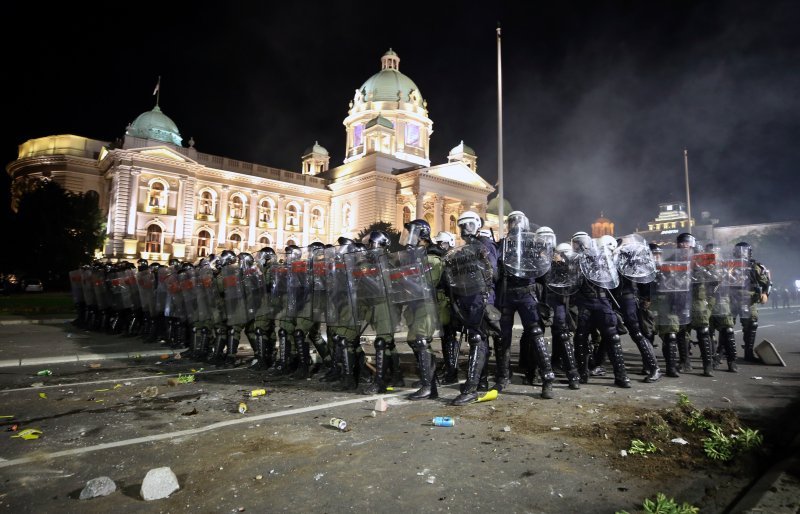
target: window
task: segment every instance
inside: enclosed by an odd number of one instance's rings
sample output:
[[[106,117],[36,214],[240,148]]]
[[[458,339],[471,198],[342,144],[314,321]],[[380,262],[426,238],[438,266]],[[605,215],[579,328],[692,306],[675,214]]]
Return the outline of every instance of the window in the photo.
[[[286,246],[295,245],[295,246],[297,245],[295,241],[296,240],[290,239],[286,241]]]
[[[269,225],[273,223],[274,215],[274,204],[272,200],[268,198],[260,200],[259,207],[259,222],[265,224]]]
[[[163,232],[160,226],[152,224],[147,227],[145,251],[151,253],[161,253]]]
[[[362,145],[363,141],[363,124],[359,124],[354,126],[353,133],[353,147],[358,147]]]
[[[198,257],[204,257],[208,256],[211,252],[211,242],[212,238],[210,233],[205,230],[201,230],[198,234],[198,239],[197,243],[198,249]]]
[[[265,234],[259,238],[259,243],[261,247],[270,246],[272,245],[272,242],[269,236]]]
[[[451,215],[449,218],[449,231],[453,234],[457,234],[459,233],[457,225],[457,220],[455,216]]]
[[[231,218],[240,220],[245,218],[245,207],[244,202],[241,196],[236,195],[232,197],[231,202],[230,214]]]
[[[420,147],[420,128],[418,125],[410,123],[406,123],[405,128],[405,145],[409,146]]]
[[[352,211],[350,204],[348,202],[343,206],[342,215],[343,230],[347,231],[352,230],[353,226]]]
[[[286,229],[297,229],[300,225],[300,220],[299,209],[296,204],[289,204],[286,209]]]
[[[240,251],[243,249],[241,248],[242,242],[242,236],[238,233],[233,232],[235,233],[230,234],[229,238],[232,248]]]
[[[410,207],[404,205],[403,210],[403,225],[410,222],[411,220],[411,211]]]
[[[211,192],[206,190],[202,192],[198,201],[198,213],[205,216],[213,216],[215,208],[214,202],[215,204],[214,198]]]
[[[324,228],[324,215],[322,209],[318,207],[314,207],[311,212],[311,219],[310,217],[311,228],[318,231],[322,231]]]
[[[153,180],[150,185],[148,191],[146,209],[147,212],[156,212],[165,213],[167,204],[167,187],[165,183],[160,180]]]

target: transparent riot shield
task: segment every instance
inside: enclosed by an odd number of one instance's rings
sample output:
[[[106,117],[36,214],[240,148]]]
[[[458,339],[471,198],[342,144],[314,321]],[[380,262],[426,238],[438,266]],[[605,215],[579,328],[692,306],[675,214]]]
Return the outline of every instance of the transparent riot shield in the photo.
[[[328,303],[326,288],[327,288],[327,283],[328,265],[324,249],[320,248],[312,252],[311,261],[311,276],[312,296],[311,317],[314,322],[324,322],[326,319],[326,311]]]
[[[691,253],[678,249],[671,252],[665,252],[664,260],[657,265],[657,272],[653,284],[653,307],[657,314],[657,324],[660,328],[674,331],[675,327],[688,324],[691,319],[691,305],[692,301],[691,290],[691,274],[692,270],[691,261]]]
[[[619,284],[619,275],[611,253],[607,247],[594,244],[592,244],[580,254],[580,265],[582,273],[587,280],[596,286],[608,289],[615,289]]]
[[[130,288],[126,280],[125,272],[116,272],[111,274],[110,281],[112,300],[115,309],[119,310],[132,309],[133,305]]]
[[[214,278],[214,271],[210,268],[200,268],[195,271],[195,286],[197,306],[197,317],[199,323],[204,323],[217,324],[221,322],[220,303],[220,298]]]
[[[246,299],[242,279],[242,274],[238,264],[230,264],[223,267],[220,272],[222,279],[225,310],[225,322],[228,326],[243,325],[247,322]]]
[[[263,305],[265,301],[265,286],[264,275],[255,260],[250,266],[242,269],[242,277],[245,296],[245,300],[246,314],[248,321],[254,320],[259,313],[263,311]]]
[[[644,284],[650,283],[654,280],[656,273],[656,265],[652,254],[644,238],[638,234],[631,234],[623,237],[621,243],[614,252],[613,256],[618,272],[625,277],[635,283]]]
[[[166,317],[170,317],[186,321],[186,309],[184,301],[181,281],[178,272],[172,269],[165,275],[165,284],[167,291],[167,301],[164,313]]]
[[[487,292],[493,279],[493,271],[487,257],[485,248],[479,241],[473,241],[452,250],[446,254],[443,260],[445,278],[454,296],[469,296],[481,294]]]
[[[96,269],[92,271],[92,288],[94,292],[95,300],[98,309],[102,310],[110,308],[111,306],[110,298],[108,292],[105,281],[105,271]]]
[[[155,293],[155,278],[151,270],[147,269],[138,272],[136,276],[140,299],[143,311],[147,313],[152,317],[156,316]]]
[[[356,293],[357,285],[354,278],[359,274],[357,265],[355,275],[349,271],[346,263],[355,261],[346,254],[340,253],[337,248],[326,248],[323,253],[325,260],[327,272],[325,276],[325,286],[327,301],[325,312],[325,320],[327,325],[333,327],[353,327],[359,325]]]
[[[81,269],[69,271],[69,276],[71,292],[74,303],[77,305],[84,302],[84,295],[82,286],[82,282]]]
[[[705,252],[701,253],[696,253],[692,255],[691,260],[692,265],[691,278],[693,283],[710,283],[719,281],[718,258],[717,254],[710,252]]]
[[[167,310],[171,311],[170,302],[170,297],[168,293],[166,281],[168,276],[169,275],[174,273],[174,269],[170,267],[162,266],[158,268],[156,277],[155,304],[156,315],[159,316],[166,315]]]
[[[580,279],[581,275],[579,254],[571,250],[564,251],[554,251],[553,256],[553,261],[549,270],[545,277],[545,283],[550,290],[559,295],[569,296],[576,293],[580,286]]]
[[[732,312],[733,316],[738,316],[742,319],[749,319],[751,316],[751,299],[752,295],[750,279],[751,271],[751,267],[750,263],[746,258],[732,258],[722,259],[719,268],[720,283],[722,287],[727,289],[730,300]]]
[[[132,269],[127,269],[123,272],[124,276],[124,280],[127,286],[131,296],[133,307],[136,310],[141,310],[142,308],[141,299],[139,293],[136,276],[136,272]]]
[[[278,320],[287,318],[289,298],[289,265],[284,262],[280,262],[271,266],[269,271],[270,287],[270,311],[272,315],[271,319]]]
[[[198,300],[198,288],[197,288],[195,272],[192,268],[180,271],[177,275],[181,290],[181,295],[184,307],[185,317],[187,322],[195,323],[199,321]]]
[[[537,278],[546,274],[551,266],[553,251],[553,245],[551,239],[538,236],[533,232],[518,231],[509,234],[504,238],[502,260],[507,272],[514,276],[522,278]]]
[[[81,287],[83,291],[83,296],[84,300],[88,306],[92,306],[96,305],[96,300],[94,291],[93,286],[93,274],[91,269],[82,269],[81,272]]]
[[[311,303],[312,284],[311,263],[310,256],[305,248],[299,257],[288,257],[288,282],[287,305],[286,316],[290,318],[298,318],[311,319]]]
[[[393,334],[399,320],[397,311],[390,299],[390,285],[389,272],[391,268],[387,257],[387,253],[382,247],[370,250],[353,252],[343,255],[347,270],[349,287],[353,296],[352,316],[356,321],[356,325],[363,323],[372,326],[377,335],[385,336]],[[346,306],[339,314],[346,316],[348,322],[351,316]]]
[[[429,338],[440,328],[438,316],[438,305],[427,254],[425,248],[420,247],[383,255],[389,287],[389,299],[392,304],[405,307],[405,318],[411,332],[415,332],[417,336]]]

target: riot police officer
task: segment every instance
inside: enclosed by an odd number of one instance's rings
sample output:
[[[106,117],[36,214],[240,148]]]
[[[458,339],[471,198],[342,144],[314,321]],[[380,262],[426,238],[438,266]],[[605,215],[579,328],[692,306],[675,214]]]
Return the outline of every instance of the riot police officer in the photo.
[[[744,346],[744,360],[750,362],[757,362],[754,352],[755,343],[758,326],[758,314],[757,305],[767,303],[772,286],[768,270],[759,262],[752,258],[752,246],[746,242],[739,242],[734,246],[733,256],[744,260],[746,264],[746,279],[742,288],[730,297],[734,324],[738,316],[742,327]]]
[[[443,373],[440,379],[442,384],[452,384],[458,382],[458,363],[460,348],[460,341],[457,335],[459,328],[456,318],[451,315],[451,304],[446,280],[440,280],[437,286],[437,299],[439,320],[442,328],[441,337],[442,352],[444,361]],[[434,246],[428,248],[429,253],[433,253],[443,258],[451,249],[455,248],[455,237],[450,232],[441,231],[433,238]]]

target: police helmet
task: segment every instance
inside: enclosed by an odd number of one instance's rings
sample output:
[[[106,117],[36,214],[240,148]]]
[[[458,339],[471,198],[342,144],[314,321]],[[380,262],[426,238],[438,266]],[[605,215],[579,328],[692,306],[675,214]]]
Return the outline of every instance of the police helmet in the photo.
[[[385,248],[390,245],[391,241],[387,233],[383,231],[377,230],[373,230],[362,239],[362,243],[366,245],[371,249],[380,248]]]
[[[745,242],[739,242],[734,246],[733,253],[734,257],[738,258],[742,258],[750,260],[752,255],[752,247],[749,243]]]
[[[223,250],[218,260],[218,267],[223,267],[229,264],[236,262],[236,255],[234,251],[230,250]]]
[[[581,252],[590,247],[592,241],[590,236],[585,231],[579,231],[572,235],[571,242],[574,251]]]
[[[603,247],[608,248],[609,251],[612,252],[616,249],[618,245],[617,241],[613,236],[607,235],[602,235],[598,240],[598,246],[602,248]]]
[[[248,268],[252,266],[254,262],[254,258],[251,253],[246,252],[242,252],[238,255],[239,263],[241,268]]]
[[[548,243],[552,246],[556,246],[556,236],[554,232],[550,227],[546,226],[540,226],[535,232],[536,236],[540,239]]]
[[[678,248],[686,248],[693,249],[696,245],[696,239],[691,233],[685,232],[678,235],[676,241]]]
[[[404,230],[400,238],[400,244],[404,246],[418,246],[420,241],[423,240],[431,242],[431,228],[429,223],[423,219],[416,219],[404,224]]]
[[[530,225],[527,216],[521,211],[513,211],[506,217],[507,233],[526,232],[530,230]]]
[[[342,236],[337,239],[338,246],[337,251],[338,254],[344,254],[352,252],[355,250],[355,241],[350,238]]]
[[[449,232],[445,231],[441,231],[434,237],[434,241],[444,250],[446,250],[455,247],[455,237]]]
[[[480,229],[482,226],[482,221],[479,215],[472,211],[465,211],[458,218],[457,222],[462,238],[471,237],[477,237]]]
[[[176,266],[180,265],[180,260],[176,258],[170,258],[168,262],[169,266]]]
[[[301,258],[302,254],[301,248],[296,245],[292,244],[285,247],[285,253],[287,261],[297,260]]]

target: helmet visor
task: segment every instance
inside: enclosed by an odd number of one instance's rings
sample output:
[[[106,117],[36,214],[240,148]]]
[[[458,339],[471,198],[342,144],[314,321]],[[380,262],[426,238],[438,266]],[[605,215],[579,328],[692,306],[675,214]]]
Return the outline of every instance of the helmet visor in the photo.
[[[406,246],[418,246],[420,240],[423,232],[423,227],[415,224],[407,224],[404,229],[399,241],[401,245]]]

